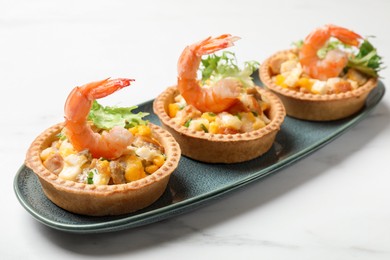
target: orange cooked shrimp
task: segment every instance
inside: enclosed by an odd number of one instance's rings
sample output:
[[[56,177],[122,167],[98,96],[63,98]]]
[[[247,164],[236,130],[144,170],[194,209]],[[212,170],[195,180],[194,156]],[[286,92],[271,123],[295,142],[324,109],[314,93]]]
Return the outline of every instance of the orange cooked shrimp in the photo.
[[[178,65],[178,88],[180,93],[188,104],[192,105],[202,112],[211,112],[218,113],[226,110],[232,106],[237,102],[240,91],[240,84],[237,80],[231,79],[222,79],[213,86],[208,88],[201,87],[197,79],[197,73],[201,60],[202,55],[210,54],[222,49],[232,46],[235,41],[239,39],[239,37],[235,37],[228,34],[225,34],[214,38],[209,37],[202,41],[186,47],[179,58]]]
[[[69,95],[65,104],[65,122],[66,134],[73,146],[78,151],[88,149],[94,158],[98,158],[102,157],[108,159],[114,159],[121,156],[133,139],[132,135],[129,131],[122,127],[117,126],[110,129],[110,131],[100,134],[92,130],[90,125],[87,121],[88,115],[94,100],[107,96],[120,89],[130,85],[131,79],[107,79],[100,81],[87,84],[80,87],[75,87]]]
[[[348,59],[347,54],[341,50],[337,49],[329,51],[324,59],[320,59],[317,54],[318,50],[322,48],[331,37],[334,37],[346,44],[358,47],[361,36],[345,28],[333,25],[326,25],[316,29],[307,36],[300,51],[299,56],[300,62],[305,73],[311,77],[316,79],[323,80],[330,78],[339,76],[343,69],[347,65]]]

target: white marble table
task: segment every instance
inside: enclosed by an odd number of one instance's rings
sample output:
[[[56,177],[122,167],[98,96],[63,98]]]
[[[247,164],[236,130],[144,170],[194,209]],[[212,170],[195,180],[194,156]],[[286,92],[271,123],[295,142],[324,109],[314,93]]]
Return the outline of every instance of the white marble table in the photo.
[[[153,224],[119,232],[90,235],[76,235],[53,230],[37,222],[18,202],[13,190],[13,179],[23,160],[29,144],[44,129],[63,120],[63,104],[68,93],[74,86],[106,77],[129,77],[138,80],[132,87],[106,99],[107,104],[137,104],[153,98],[167,87],[175,84],[177,59],[184,46],[207,36],[229,33],[243,37],[234,49],[240,61],[255,59],[261,61],[274,52],[289,47],[292,41],[302,38],[313,28],[328,23],[332,23],[348,27],[364,35],[375,35],[373,42],[389,67],[390,47],[390,2],[386,0],[322,1],[246,1],[217,1],[201,0],[188,3],[184,1],[11,1],[0,0],[0,124],[2,179],[0,186],[1,193],[0,250],[1,259],[97,259],[344,259],[390,259],[390,155],[389,114],[390,99],[387,94],[370,116],[335,141],[301,161],[273,175],[192,212]],[[381,73],[384,84],[390,86],[388,67]]]

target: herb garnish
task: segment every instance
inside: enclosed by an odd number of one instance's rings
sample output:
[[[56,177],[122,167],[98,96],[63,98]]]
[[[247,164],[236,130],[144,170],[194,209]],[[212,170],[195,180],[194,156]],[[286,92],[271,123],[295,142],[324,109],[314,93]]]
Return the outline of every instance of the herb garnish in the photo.
[[[89,114],[88,119],[92,121],[95,126],[101,129],[110,129],[115,126],[121,126],[126,128],[130,128],[139,125],[144,125],[148,122],[142,119],[142,118],[150,114],[149,113],[139,112],[135,115],[132,111],[137,108],[137,106],[125,107],[121,107],[103,106],[95,100],[93,104]]]
[[[255,70],[259,68],[259,63],[256,61],[249,61],[244,63],[244,67],[242,70],[237,66],[237,62],[234,52],[225,51],[220,55],[212,54],[201,60],[201,64],[200,69],[202,76],[202,81],[204,84],[211,80],[211,83],[215,83],[224,78],[230,77],[235,78],[241,81],[244,87],[250,87],[254,86],[253,80],[251,76]]]
[[[189,127],[192,120],[192,118],[188,119],[185,123],[184,126],[188,128]]]
[[[203,123],[200,125],[203,131],[207,133],[208,133],[208,130],[204,124]]]

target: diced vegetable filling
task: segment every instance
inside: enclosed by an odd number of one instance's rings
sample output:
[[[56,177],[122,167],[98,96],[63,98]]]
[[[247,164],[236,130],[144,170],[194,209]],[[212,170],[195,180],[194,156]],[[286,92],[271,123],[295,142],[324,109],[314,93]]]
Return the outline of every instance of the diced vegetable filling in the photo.
[[[153,138],[151,128],[147,125],[138,125],[128,129],[134,136],[134,140],[130,146],[128,146],[126,153],[120,157],[114,160],[107,160],[103,158],[94,158],[89,154],[88,150],[77,152],[62,132],[59,139],[53,142],[51,146],[43,150],[40,155],[42,162],[47,169],[56,174],[63,179],[82,183],[100,185],[122,184],[141,179],[158,170],[164,163],[166,159],[163,148],[157,140]]]
[[[269,123],[268,113],[270,108],[267,102],[258,97],[255,99],[258,104],[257,110],[244,109],[247,111],[226,111],[219,113],[205,112],[203,113],[190,104],[189,106],[181,95],[177,95],[175,98],[174,103],[169,104],[168,109],[168,114],[176,123],[192,130],[215,134],[229,134],[244,133],[260,129]],[[244,94],[239,98],[246,108],[253,105],[244,103],[254,100],[245,98],[249,94]],[[260,107],[261,112],[258,111]]]
[[[270,65],[270,71],[272,75],[272,79],[275,84],[285,88],[305,93],[322,94],[334,94],[346,92],[356,89],[362,86],[367,82],[369,78],[377,78],[379,70],[383,69],[381,58],[371,43],[366,38],[358,49],[354,50],[351,46],[346,45],[337,40],[332,39],[321,49],[317,53],[320,58],[324,58],[327,52],[334,50],[339,48],[349,50],[348,55],[348,62],[346,66],[338,77],[330,78],[326,80],[321,80],[310,78],[304,71],[299,60],[299,52],[303,42],[299,42],[295,44],[297,48],[294,52],[282,53],[271,60]]]
[[[284,57],[284,61],[281,63],[279,57],[280,67],[275,69],[277,73],[272,77],[273,82],[281,87],[290,89],[305,93],[322,94],[328,94],[341,93],[353,90],[365,84],[369,78],[368,76],[352,68],[338,77],[330,78],[325,81],[311,78],[304,73],[297,54],[293,53],[290,53]]]

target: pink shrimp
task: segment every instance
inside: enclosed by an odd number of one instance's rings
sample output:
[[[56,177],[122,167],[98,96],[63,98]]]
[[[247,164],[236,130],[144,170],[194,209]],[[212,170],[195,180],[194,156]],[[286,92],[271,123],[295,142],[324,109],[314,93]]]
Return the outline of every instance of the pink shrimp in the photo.
[[[75,87],[69,95],[65,104],[65,120],[66,134],[72,144],[77,151],[88,149],[94,158],[101,158],[114,159],[122,155],[127,146],[131,144],[133,137],[129,131],[122,127],[117,126],[110,129],[110,131],[100,134],[92,130],[90,125],[87,121],[88,115],[94,100],[107,96],[120,89],[130,85],[131,79],[106,79],[101,81],[89,83],[79,87]]]
[[[348,45],[355,46],[359,46],[359,40],[363,37],[345,28],[333,25],[326,25],[316,29],[307,36],[300,51],[299,56],[300,62],[303,68],[304,72],[313,78],[324,80],[333,77],[337,77],[342,72],[343,68],[347,65],[348,59],[347,53],[346,53],[341,50],[337,49],[329,51],[324,59],[320,59],[317,54],[318,50],[322,48],[331,37],[335,37],[342,42]]]
[[[229,34],[225,34],[214,38],[209,37],[202,41],[186,47],[179,58],[178,65],[178,88],[181,94],[188,104],[192,105],[202,112],[212,112],[216,113],[224,111],[231,107],[237,102],[240,91],[240,84],[237,80],[231,79],[223,79],[213,86],[209,88],[204,88],[200,86],[197,77],[197,73],[201,60],[202,55],[210,54],[220,50],[234,45],[233,43],[239,39],[239,37],[234,37]]]

